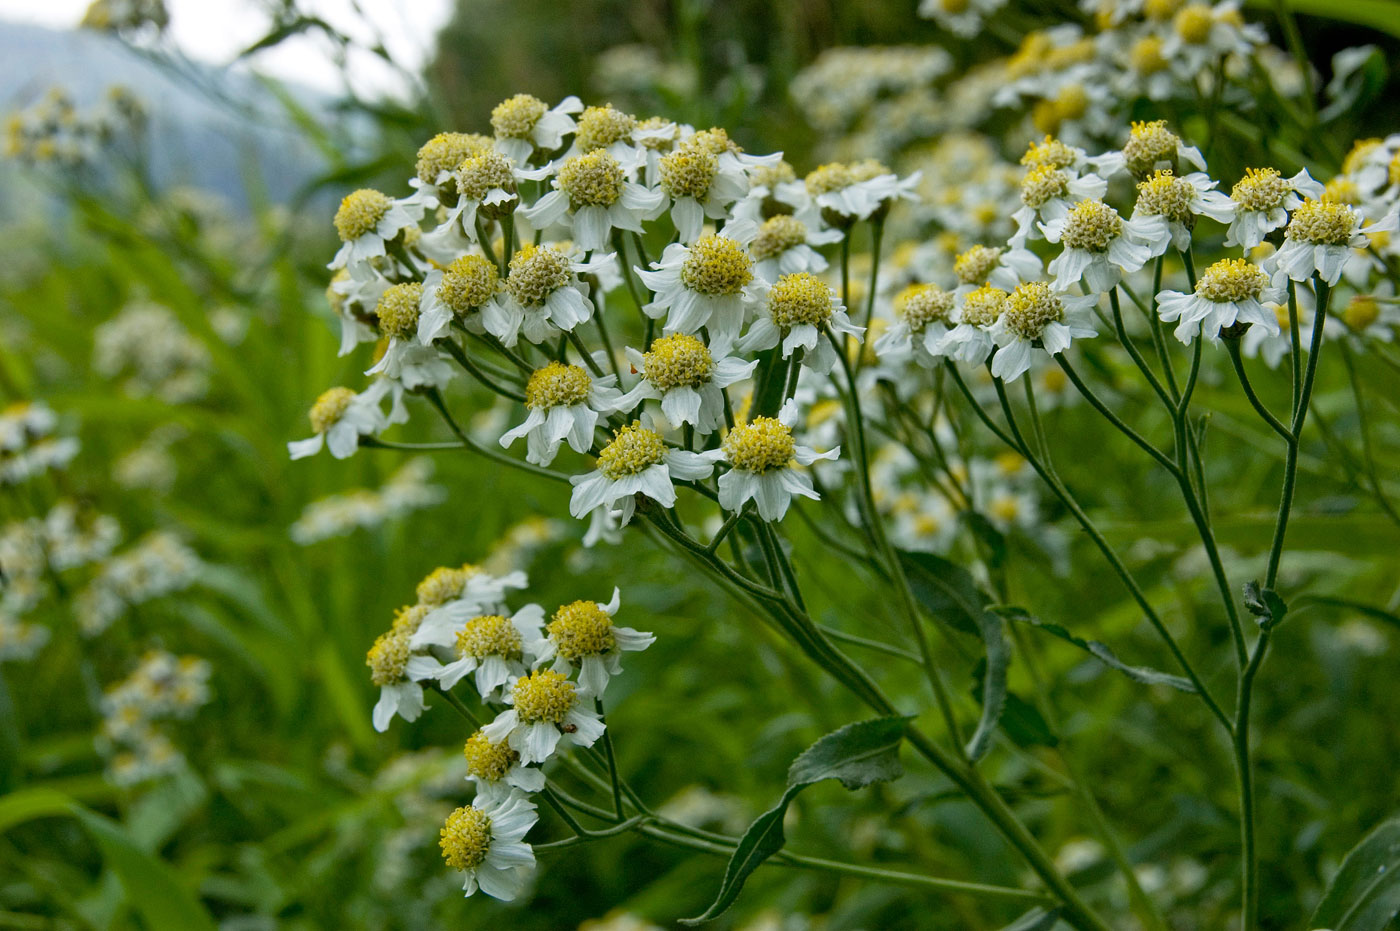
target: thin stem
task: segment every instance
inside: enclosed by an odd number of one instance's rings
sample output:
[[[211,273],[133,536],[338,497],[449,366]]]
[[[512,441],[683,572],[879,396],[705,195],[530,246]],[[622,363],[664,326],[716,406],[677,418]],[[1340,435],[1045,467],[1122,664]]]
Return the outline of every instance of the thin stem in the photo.
[[[620,780],[610,728],[605,727],[603,733],[603,740],[608,768],[611,780],[612,792],[615,810],[618,818],[622,819],[624,815]],[[604,714],[604,708],[602,700],[599,698],[595,700],[595,708],[601,720]]]
[[[477,454],[502,464],[561,483],[570,484],[569,476],[534,464],[518,460],[495,450],[482,446],[465,433],[452,417],[437,388],[429,388],[423,393],[439,412],[451,430],[458,438],[464,446]]]
[[[521,403],[525,400],[524,394],[511,388],[499,384],[489,377],[468,357],[463,349],[451,338],[447,338],[436,341],[436,345],[447,350],[456,362],[475,379],[493,392]]]
[[[1358,427],[1362,444],[1364,466],[1376,499],[1382,509],[1392,520],[1400,522],[1400,517],[1391,504],[1382,486],[1376,465],[1362,383],[1352,351],[1344,338],[1339,344],[1344,364],[1347,370],[1357,411]]]
[[[1116,287],[1109,291],[1110,302],[1115,330],[1121,343],[1129,354],[1165,407],[1169,409],[1175,408],[1175,401],[1164,388],[1128,335],[1124,326],[1118,292]]]
[[[1177,473],[1177,467],[1174,462],[1120,419],[1089,387],[1081,378],[1069,362],[1064,353],[1059,353],[1053,357],[1082,396],[1103,416],[1114,426],[1172,474]]]
[[[1246,372],[1240,352],[1239,340],[1226,339],[1226,346],[1238,379],[1248,399],[1256,412],[1270,428],[1287,442],[1291,440],[1291,432],[1267,408],[1256,394]]]

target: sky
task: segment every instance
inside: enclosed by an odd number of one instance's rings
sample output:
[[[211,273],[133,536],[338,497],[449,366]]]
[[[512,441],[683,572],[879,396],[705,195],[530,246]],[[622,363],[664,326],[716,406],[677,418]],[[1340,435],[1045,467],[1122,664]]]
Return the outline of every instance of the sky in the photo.
[[[451,0],[360,0],[366,17],[355,14],[355,0],[301,0],[301,6],[354,38],[369,42],[377,31],[382,34],[385,47],[406,70],[416,71],[429,55],[437,31],[450,13]],[[170,37],[190,58],[212,63],[224,63],[266,34],[268,20],[257,0],[165,0],[170,14]],[[259,55],[251,62],[258,72],[334,92],[343,88],[342,74],[330,57],[330,42],[303,34]],[[59,29],[77,25],[90,0],[0,0],[0,20],[34,23]],[[376,96],[403,94],[406,82],[375,57],[367,54],[351,59],[351,83],[357,92]]]

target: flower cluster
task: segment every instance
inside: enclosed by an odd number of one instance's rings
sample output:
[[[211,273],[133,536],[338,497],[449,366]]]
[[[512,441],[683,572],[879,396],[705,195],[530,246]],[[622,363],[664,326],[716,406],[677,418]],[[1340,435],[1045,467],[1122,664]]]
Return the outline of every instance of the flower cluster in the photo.
[[[79,452],[80,444],[76,437],[53,435],[58,422],[56,415],[44,402],[14,402],[0,411],[0,487],[20,484],[50,471],[65,468]]]
[[[183,758],[170,739],[154,725],[164,719],[186,720],[211,699],[208,684],[211,668],[207,660],[194,656],[178,656],[162,650],[153,650],[142,657],[137,667],[128,677],[106,691],[100,706],[104,717],[100,732],[100,743],[108,758],[108,777],[116,785],[129,786],[155,779],[178,768]]]
[[[188,588],[198,580],[203,564],[197,555],[175,533],[168,531],[153,531],[101,565],[99,571],[75,597],[74,606],[80,627],[86,635],[93,636],[102,632],[131,608]]]
[[[530,878],[535,857],[523,838],[537,819],[531,795],[546,789],[544,765],[562,746],[591,747],[604,733],[601,699],[611,677],[621,672],[621,653],[646,649],[655,637],[613,622],[622,604],[617,589],[607,604],[583,599],[559,606],[549,617],[537,603],[510,609],[506,593],[526,587],[527,579],[520,571],[496,576],[476,566],[438,567],[417,585],[417,603],[402,608],[366,654],[372,681],[381,691],[372,716],[376,730],[386,730],[394,716],[415,721],[424,709],[425,684],[449,698],[456,685],[468,679],[482,706],[495,713],[494,719],[471,734],[464,747],[468,778],[476,787],[475,801],[448,814],[439,842],[447,864],[462,873],[467,896],[479,889],[499,899],[515,898]]]
[[[128,305],[94,330],[93,366],[98,373],[108,378],[123,378],[123,389],[133,397],[152,396],[170,403],[186,403],[203,397],[208,390],[211,362],[207,348],[184,327],[170,308],[152,302],[140,301]]]
[[[118,85],[111,87],[101,99],[84,108],[79,107],[67,91],[59,87],[52,88],[38,101],[26,109],[11,113],[5,122],[4,154],[25,164],[70,169],[97,164],[106,147],[114,140],[131,136],[145,125],[148,116],[144,105],[128,88]]]
[[[308,503],[298,518],[289,528],[289,535],[294,542],[303,546],[350,534],[358,529],[370,529],[404,517],[410,513],[437,505],[446,498],[446,489],[430,482],[434,469],[432,460],[420,457],[407,461],[378,488],[362,488],[327,496]]]

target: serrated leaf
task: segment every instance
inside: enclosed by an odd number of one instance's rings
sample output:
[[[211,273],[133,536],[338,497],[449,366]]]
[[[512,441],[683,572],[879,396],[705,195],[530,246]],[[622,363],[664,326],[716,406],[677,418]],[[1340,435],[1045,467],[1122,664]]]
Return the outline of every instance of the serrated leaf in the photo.
[[[901,551],[899,555],[913,594],[920,604],[930,615],[956,629],[974,636],[981,636],[979,619],[985,607],[991,600],[978,586],[966,569],[944,558],[926,553]]]
[[[981,700],[983,710],[978,725],[966,747],[967,757],[974,763],[982,758],[990,748],[992,738],[1005,709],[1007,698],[1007,674],[1010,661],[1010,653],[1003,635],[1001,617],[989,611],[984,611],[979,618],[986,650]]]
[[[1286,603],[1271,589],[1262,589],[1257,581],[1249,581],[1244,586],[1244,603],[1248,611],[1258,618],[1258,622],[1261,627],[1270,628],[1277,625],[1283,618],[1287,610]]]
[[[1382,931],[1391,927],[1400,906],[1400,818],[1392,818],[1378,826],[1348,853],[1340,869],[1329,885],[1313,916],[1309,928],[1329,928],[1333,931]]]
[[[782,823],[792,799],[805,788],[820,781],[835,779],[848,789],[854,790],[878,781],[891,781],[903,774],[898,758],[898,747],[908,728],[909,717],[887,717],[849,725],[823,737],[798,756],[789,769],[787,789],[777,804],[757,818],[744,833],[730,859],[715,900],[701,915],[680,921],[685,925],[697,925],[713,920],[732,906],[748,877],[764,861],[780,850],[786,841]]]
[[[1089,653],[1106,665],[1143,684],[1156,685],[1166,685],[1185,692],[1197,692],[1194,685],[1189,679],[1147,667],[1129,665],[1118,658],[1107,645],[1097,641],[1086,641],[1072,634],[1062,626],[1035,618],[1020,607],[997,605],[988,609],[1011,621],[1024,623],[1042,630]]]

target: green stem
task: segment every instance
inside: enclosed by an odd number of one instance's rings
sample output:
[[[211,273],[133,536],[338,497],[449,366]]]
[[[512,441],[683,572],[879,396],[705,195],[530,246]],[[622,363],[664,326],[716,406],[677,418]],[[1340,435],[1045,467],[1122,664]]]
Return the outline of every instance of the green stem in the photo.
[[[605,725],[603,735],[603,740],[607,764],[611,781],[613,799],[615,809],[618,819],[624,818],[622,795],[620,787],[620,780],[611,732]],[[595,708],[601,719],[604,714],[604,708],[602,700],[599,698],[595,700]]]

